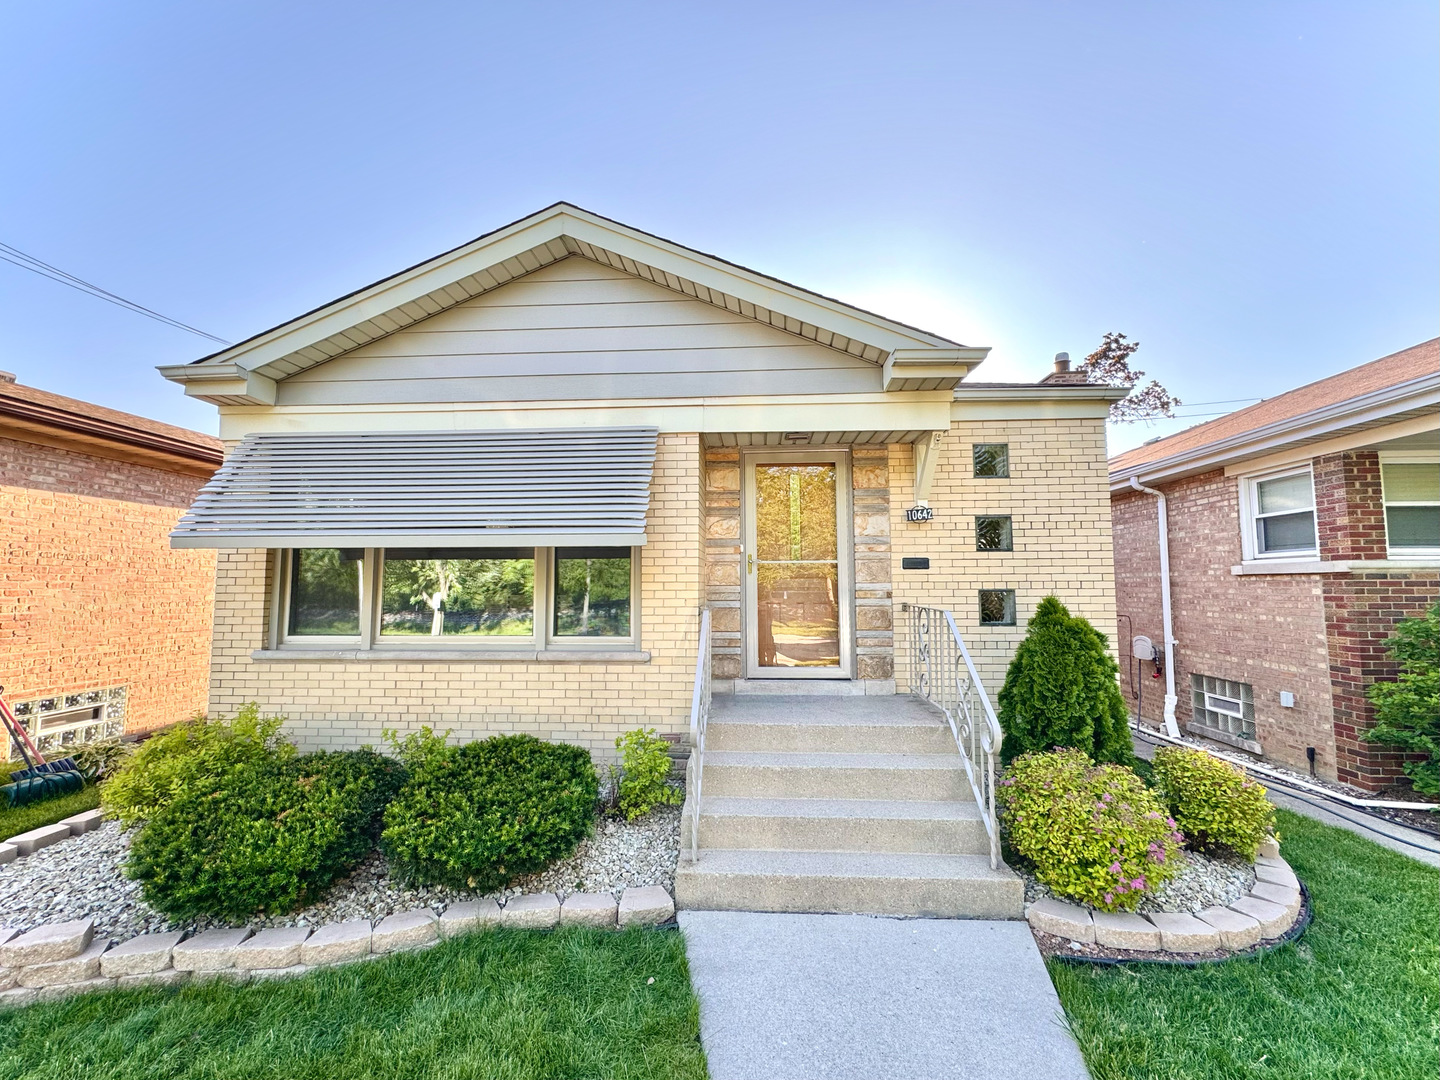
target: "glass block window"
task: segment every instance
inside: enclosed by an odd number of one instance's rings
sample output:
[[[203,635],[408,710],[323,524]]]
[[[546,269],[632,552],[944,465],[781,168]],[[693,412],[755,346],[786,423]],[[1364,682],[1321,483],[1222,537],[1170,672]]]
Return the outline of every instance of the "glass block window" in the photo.
[[[1016,614],[1015,591],[1006,589],[987,589],[979,591],[979,623],[983,626],[1016,626]]]
[[[1192,705],[1196,723],[1247,740],[1256,740],[1253,692],[1251,685],[1195,673],[1191,675]]]
[[[972,444],[973,456],[973,475],[978,478],[1009,478],[1008,444],[991,444]]]
[[[1000,551],[1007,552],[1013,550],[1013,541],[1012,518],[1008,516],[975,516],[976,551]]]

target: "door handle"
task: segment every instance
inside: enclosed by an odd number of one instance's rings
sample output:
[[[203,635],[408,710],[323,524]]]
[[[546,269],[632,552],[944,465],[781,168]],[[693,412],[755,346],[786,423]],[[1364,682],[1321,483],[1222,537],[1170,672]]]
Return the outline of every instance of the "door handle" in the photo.
[[[752,573],[754,572],[754,557],[752,553],[747,556],[747,572]]]

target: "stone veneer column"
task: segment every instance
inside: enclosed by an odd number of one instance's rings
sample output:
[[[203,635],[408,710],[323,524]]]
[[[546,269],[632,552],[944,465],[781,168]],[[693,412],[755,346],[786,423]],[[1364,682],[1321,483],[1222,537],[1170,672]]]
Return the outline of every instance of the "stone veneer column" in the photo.
[[[865,680],[892,680],[895,676],[892,594],[892,577],[888,446],[855,446],[852,455],[852,489],[854,537],[856,658],[856,677]]]
[[[705,594],[712,612],[712,678],[720,680],[743,678],[743,661],[741,647],[741,584],[740,451],[734,448],[708,448],[705,452],[704,484]]]

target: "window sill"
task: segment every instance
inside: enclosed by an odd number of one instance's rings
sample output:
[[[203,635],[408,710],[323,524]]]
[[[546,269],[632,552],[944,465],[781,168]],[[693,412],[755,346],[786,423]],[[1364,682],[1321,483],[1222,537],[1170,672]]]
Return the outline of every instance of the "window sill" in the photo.
[[[1186,730],[1189,734],[1219,742],[1256,755],[1263,756],[1263,748],[1257,741],[1237,736],[1225,731],[1192,722],[1186,724]]]
[[[385,649],[333,649],[282,648],[256,650],[251,653],[251,660],[258,662],[350,663],[355,662],[496,663],[535,662],[558,663],[649,663],[652,655],[647,651],[627,650],[621,651],[579,650],[539,650]]]
[[[1231,567],[1231,574],[1238,575],[1330,574],[1369,571],[1440,569],[1440,559],[1432,558],[1409,557],[1398,559],[1374,560],[1342,560],[1332,561],[1310,560],[1251,560]]]

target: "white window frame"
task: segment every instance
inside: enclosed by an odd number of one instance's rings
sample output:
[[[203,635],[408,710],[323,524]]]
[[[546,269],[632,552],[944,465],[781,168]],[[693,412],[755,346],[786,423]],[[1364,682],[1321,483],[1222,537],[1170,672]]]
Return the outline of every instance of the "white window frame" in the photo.
[[[1399,506],[1434,506],[1440,503],[1440,492],[1435,500],[1420,502],[1391,502],[1384,494],[1384,465],[1389,464],[1440,464],[1440,455],[1426,451],[1381,451],[1379,457],[1382,491],[1382,518],[1385,526],[1387,558],[1395,560],[1419,560],[1432,561],[1440,556],[1440,547],[1416,547],[1396,549],[1390,544],[1388,508],[1392,505]]]
[[[423,635],[386,637],[380,634],[382,579],[385,548],[364,548],[359,577],[359,634],[346,636],[316,635],[293,635],[289,633],[290,595],[294,548],[275,551],[276,574],[271,598],[270,648],[283,651],[352,650],[389,653],[445,651],[465,655],[520,653],[541,654],[550,651],[570,653],[638,651],[641,638],[640,611],[641,546],[617,546],[617,550],[629,550],[631,563],[630,628],[629,636],[561,636],[554,633],[554,547],[534,547],[533,633],[526,636],[476,636],[462,639]]]
[[[1283,560],[1314,559],[1319,557],[1319,526],[1312,465],[1307,463],[1298,467],[1292,466],[1241,477],[1239,482],[1242,553],[1244,560]],[[1275,514],[1259,514],[1258,485],[1262,482],[1303,474],[1310,480],[1310,507],[1316,540],[1315,545],[1308,549],[1292,549],[1274,552],[1263,552],[1259,550],[1258,522],[1267,517],[1300,512],[1286,511]]]

